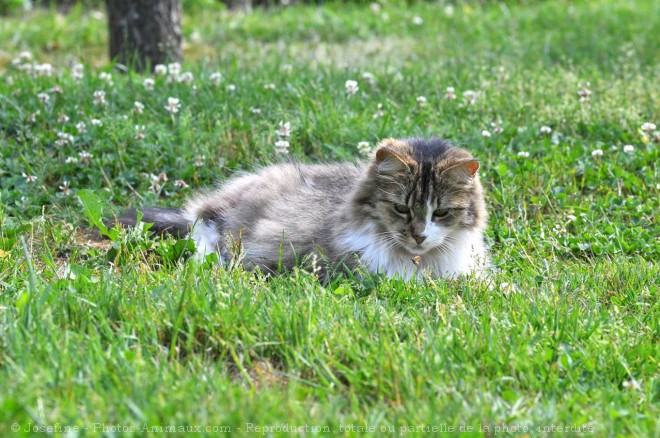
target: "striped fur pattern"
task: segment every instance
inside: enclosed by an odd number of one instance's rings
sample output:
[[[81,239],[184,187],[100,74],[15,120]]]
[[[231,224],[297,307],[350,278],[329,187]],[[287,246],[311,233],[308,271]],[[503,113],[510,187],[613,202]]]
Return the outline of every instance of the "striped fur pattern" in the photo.
[[[328,267],[365,267],[370,271],[407,279],[425,273],[440,277],[452,278],[462,274],[482,273],[487,264],[487,254],[482,235],[487,223],[487,214],[478,173],[479,164],[468,152],[440,139],[387,139],[381,142],[369,161],[358,163],[312,164],[286,163],[274,165],[235,177],[219,187],[204,192],[193,198],[181,210],[143,209],[143,222],[155,222],[154,231],[190,236],[196,243],[198,259],[212,252],[219,254],[222,263],[239,259],[246,268],[274,272],[315,260],[323,276]],[[135,225],[135,212],[119,218],[119,222],[128,226]]]

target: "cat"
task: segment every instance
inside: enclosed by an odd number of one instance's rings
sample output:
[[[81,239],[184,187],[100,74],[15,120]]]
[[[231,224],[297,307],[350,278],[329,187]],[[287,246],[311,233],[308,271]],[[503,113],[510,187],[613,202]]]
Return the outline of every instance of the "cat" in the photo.
[[[438,277],[453,278],[463,274],[483,274],[489,262],[483,235],[488,219],[483,192],[478,173],[479,162],[466,150],[452,146],[448,141],[436,138],[428,139],[384,139],[367,162],[323,164],[280,163],[235,177],[218,187],[195,196],[182,209],[142,208],[142,222],[153,223],[151,231],[189,237],[196,243],[196,258],[204,259],[209,253],[217,253],[221,263],[239,259],[244,267],[272,273],[293,268],[306,260],[322,261],[321,276],[327,275],[327,269],[340,266],[349,269],[365,268],[370,272],[408,280],[425,273]],[[136,226],[137,214],[133,211],[117,218],[121,226]]]

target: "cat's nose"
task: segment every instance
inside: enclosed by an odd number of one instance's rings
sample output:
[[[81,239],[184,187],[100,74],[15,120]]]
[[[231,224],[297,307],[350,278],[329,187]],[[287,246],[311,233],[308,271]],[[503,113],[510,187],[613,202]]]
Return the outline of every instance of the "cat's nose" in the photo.
[[[413,235],[413,239],[418,243],[416,244],[420,244],[427,238],[424,236],[419,236]]]

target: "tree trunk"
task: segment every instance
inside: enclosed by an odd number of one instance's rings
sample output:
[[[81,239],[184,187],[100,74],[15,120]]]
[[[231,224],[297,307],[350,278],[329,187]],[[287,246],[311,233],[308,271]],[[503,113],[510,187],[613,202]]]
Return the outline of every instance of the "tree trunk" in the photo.
[[[156,65],[171,62],[181,62],[182,54],[181,11],[180,0],[105,0],[108,14],[110,49],[110,58],[121,64],[139,71],[143,71]]]

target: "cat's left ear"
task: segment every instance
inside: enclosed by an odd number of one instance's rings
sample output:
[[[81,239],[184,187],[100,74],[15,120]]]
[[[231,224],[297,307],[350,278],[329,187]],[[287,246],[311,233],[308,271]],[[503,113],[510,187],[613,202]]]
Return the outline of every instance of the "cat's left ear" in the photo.
[[[454,164],[450,167],[444,170],[440,175],[445,175],[465,182],[469,182],[473,181],[477,173],[480,166],[479,161],[472,159],[464,161],[462,161]]]

